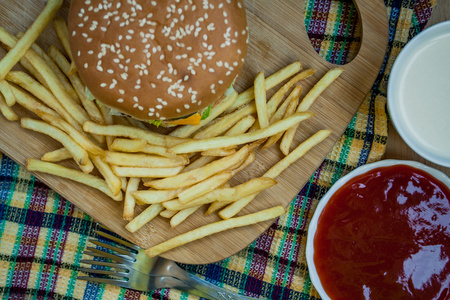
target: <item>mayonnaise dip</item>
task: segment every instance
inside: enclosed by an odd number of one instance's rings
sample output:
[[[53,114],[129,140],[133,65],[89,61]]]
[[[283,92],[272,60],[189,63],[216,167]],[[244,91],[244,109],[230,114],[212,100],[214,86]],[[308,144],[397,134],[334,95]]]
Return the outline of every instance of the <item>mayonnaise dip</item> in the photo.
[[[450,166],[450,20],[431,27],[418,35],[409,42],[402,51],[395,62],[390,76],[388,90],[388,107],[394,125],[401,136],[410,147],[420,155],[429,160],[441,165]]]

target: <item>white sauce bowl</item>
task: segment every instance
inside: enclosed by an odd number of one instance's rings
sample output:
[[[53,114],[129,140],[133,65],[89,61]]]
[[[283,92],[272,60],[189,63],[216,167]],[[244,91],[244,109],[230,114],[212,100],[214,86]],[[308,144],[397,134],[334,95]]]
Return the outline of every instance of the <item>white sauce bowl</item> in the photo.
[[[324,208],[334,193],[340,189],[343,185],[356,176],[363,174],[375,168],[399,165],[407,165],[426,172],[430,175],[450,188],[450,178],[442,172],[418,162],[402,160],[383,160],[381,161],[361,166],[339,179],[327,192],[320,201],[315,211],[308,228],[306,251],[306,256],[309,273],[312,283],[322,299],[323,300],[331,299],[326,293],[322,285],[314,263],[314,239],[318,224],[318,220]]]
[[[393,124],[401,137],[414,151],[427,160],[443,166],[450,167],[450,20],[433,26],[423,31],[413,38],[402,50],[395,61],[389,78],[387,96],[388,108]]]

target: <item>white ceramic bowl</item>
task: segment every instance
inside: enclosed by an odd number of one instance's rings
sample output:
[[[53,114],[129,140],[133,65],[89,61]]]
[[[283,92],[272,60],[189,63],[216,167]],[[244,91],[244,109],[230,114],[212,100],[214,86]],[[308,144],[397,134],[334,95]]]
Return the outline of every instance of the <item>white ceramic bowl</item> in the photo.
[[[416,153],[432,162],[443,166],[450,167],[450,49],[450,20],[433,26],[423,31],[413,38],[402,50],[395,61],[389,77],[387,96],[388,109],[394,126],[402,138]]]
[[[376,168],[397,165],[407,165],[421,170],[429,174],[446,185],[450,188],[450,179],[447,175],[440,171],[427,166],[419,162],[402,160],[384,160],[359,167],[338,180],[327,192],[320,201],[315,211],[308,228],[306,251],[306,257],[310,276],[312,283],[323,300],[330,299],[330,298],[326,293],[322,285],[315,266],[313,256],[314,258],[314,238],[317,228],[319,216],[320,216],[324,208],[333,194],[338,190],[347,182],[356,176],[363,174],[371,170]]]

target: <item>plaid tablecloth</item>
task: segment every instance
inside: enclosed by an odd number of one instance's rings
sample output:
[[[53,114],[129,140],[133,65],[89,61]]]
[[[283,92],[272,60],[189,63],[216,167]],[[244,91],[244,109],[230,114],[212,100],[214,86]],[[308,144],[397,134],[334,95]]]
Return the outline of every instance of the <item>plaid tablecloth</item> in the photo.
[[[187,270],[215,284],[246,295],[266,299],[319,299],[318,295],[310,281],[305,257],[306,235],[308,223],[320,198],[337,179],[358,166],[381,159],[388,139],[388,118],[386,110],[386,90],[388,77],[393,63],[402,48],[409,40],[423,29],[437,0],[385,0],[390,29],[389,42],[384,63],[371,91],[367,96],[345,132],[324,161],[290,205],[288,214],[278,220],[262,235],[247,248],[235,255],[217,263],[205,265],[181,265]],[[176,290],[162,289],[144,293],[77,280],[79,265],[89,238],[95,236],[96,222],[79,209],[47,187],[6,156],[2,154],[0,170],[0,294],[3,299],[194,299],[198,298]],[[312,44],[325,59],[336,64],[344,64],[357,55],[361,34],[361,29],[356,9],[351,0],[306,0],[307,9],[305,22]]]

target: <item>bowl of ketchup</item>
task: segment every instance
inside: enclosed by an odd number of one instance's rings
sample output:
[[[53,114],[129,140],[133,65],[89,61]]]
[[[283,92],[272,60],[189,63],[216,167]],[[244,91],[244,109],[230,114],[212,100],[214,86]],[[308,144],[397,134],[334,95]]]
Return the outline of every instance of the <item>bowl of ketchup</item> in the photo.
[[[443,173],[418,162],[395,160],[384,160],[357,168],[336,182],[319,202],[308,229],[306,256],[311,280],[322,299],[397,299],[450,299],[450,178]]]

